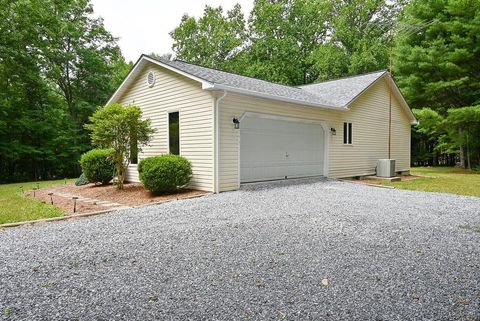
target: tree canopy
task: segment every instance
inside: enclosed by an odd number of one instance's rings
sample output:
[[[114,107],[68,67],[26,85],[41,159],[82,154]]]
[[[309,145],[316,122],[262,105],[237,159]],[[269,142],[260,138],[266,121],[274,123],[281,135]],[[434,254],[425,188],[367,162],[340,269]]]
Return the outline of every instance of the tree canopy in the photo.
[[[394,61],[394,71],[399,84],[410,103],[417,107],[431,107],[445,115],[448,109],[474,105],[480,103],[480,37],[480,2],[475,0],[413,0],[406,9],[399,23],[410,27],[411,31],[407,32],[400,32],[397,37]]]
[[[203,15],[197,19],[187,15],[183,17],[181,23],[171,34],[174,41],[173,49],[177,58],[199,64],[228,71],[238,72],[248,76],[291,85],[299,85],[329,78],[385,69],[388,61],[387,53],[390,39],[388,35],[402,7],[398,1],[371,0],[332,0],[256,0],[248,20],[244,19],[239,4],[225,15],[222,7],[214,8],[206,5]]]
[[[413,0],[406,8],[398,24],[407,31],[398,33],[394,53],[394,73],[401,89],[412,106],[425,109],[416,112],[420,119],[420,125],[414,129],[413,160],[423,162],[426,157],[431,165],[459,163],[462,167],[471,167],[480,166],[480,149],[479,142],[480,120],[478,116],[478,105],[480,101],[480,29],[480,2],[473,0]],[[451,157],[459,154],[458,160]],[[430,146],[422,150],[421,146]]]
[[[198,19],[187,15],[183,16],[179,26],[173,31],[170,34],[174,41],[173,48],[177,58],[205,66],[223,69],[228,67],[228,61],[234,59],[239,51],[245,40],[245,24],[244,17],[241,11],[241,7],[237,3],[232,10],[227,11],[225,15],[221,6],[217,8],[206,6],[204,12],[203,16]]]
[[[116,39],[104,28],[102,20],[92,16],[92,7],[88,0],[22,0],[18,1],[0,0],[0,103],[0,181],[11,181],[25,179],[78,175],[78,161],[80,154],[88,149],[90,145],[87,134],[83,126],[98,105],[103,105],[129,69],[116,43]]]

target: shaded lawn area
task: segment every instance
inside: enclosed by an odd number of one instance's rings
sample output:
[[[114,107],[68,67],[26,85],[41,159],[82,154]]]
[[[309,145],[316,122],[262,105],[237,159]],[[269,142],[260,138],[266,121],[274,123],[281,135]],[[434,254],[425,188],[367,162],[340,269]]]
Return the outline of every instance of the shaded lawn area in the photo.
[[[414,167],[410,170],[412,175],[425,176],[429,176],[400,182],[375,182],[383,185],[392,186],[401,189],[435,192],[450,193],[454,194],[480,197],[480,172],[451,167]]]
[[[49,204],[45,204],[38,200],[23,196],[21,192],[21,186],[25,192],[32,189],[37,186],[37,182],[22,182],[24,183],[6,184],[0,185],[0,224],[24,221],[63,216],[64,214],[61,210]],[[64,184],[65,180],[60,180],[38,182],[40,188],[50,187],[56,185]],[[67,180],[68,183],[74,180]]]

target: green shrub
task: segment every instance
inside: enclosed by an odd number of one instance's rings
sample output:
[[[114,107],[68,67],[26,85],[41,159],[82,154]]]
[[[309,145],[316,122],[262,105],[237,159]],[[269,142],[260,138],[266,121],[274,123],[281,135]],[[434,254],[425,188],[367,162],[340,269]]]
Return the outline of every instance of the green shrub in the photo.
[[[76,179],[75,184],[76,186],[80,186],[88,184],[89,182],[88,180],[83,173]]]
[[[185,186],[190,182],[192,175],[191,163],[188,160],[181,156],[168,154],[166,155],[151,157],[141,160],[138,166],[139,176],[141,181],[145,187],[152,192],[169,193],[173,192],[179,188]]]
[[[80,163],[83,173],[90,183],[98,183],[107,184],[113,179],[114,167],[113,153],[113,149],[94,149],[86,153],[81,156]]]

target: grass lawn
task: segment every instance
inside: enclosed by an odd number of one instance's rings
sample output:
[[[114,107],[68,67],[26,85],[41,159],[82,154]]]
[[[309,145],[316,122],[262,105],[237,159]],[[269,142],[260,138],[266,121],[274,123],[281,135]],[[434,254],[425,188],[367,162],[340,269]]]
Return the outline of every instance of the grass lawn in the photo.
[[[25,183],[6,184],[0,185],[0,224],[25,221],[62,216],[65,214],[60,210],[48,204],[45,204],[38,200],[22,196],[21,189],[19,189],[23,186],[24,191],[31,190],[38,185],[34,182],[23,182]],[[59,180],[55,181],[47,181],[39,182],[39,187],[42,188],[60,184],[64,184],[64,180]],[[68,182],[72,180],[67,180]]]
[[[391,186],[402,189],[435,192],[451,193],[461,195],[475,196],[480,197],[480,172],[471,171],[452,167],[415,167],[411,169],[411,175],[430,176],[407,181],[397,182],[379,182],[379,184]]]

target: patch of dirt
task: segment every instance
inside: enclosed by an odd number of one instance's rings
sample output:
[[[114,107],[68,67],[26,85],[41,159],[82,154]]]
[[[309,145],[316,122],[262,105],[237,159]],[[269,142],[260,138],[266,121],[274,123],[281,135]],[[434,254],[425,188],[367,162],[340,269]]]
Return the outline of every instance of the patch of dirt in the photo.
[[[76,211],[74,214],[74,203],[73,199],[61,197],[57,195],[52,195],[53,202],[53,206],[54,206],[62,210],[66,215],[70,215],[83,213],[87,213],[105,210],[109,208],[102,206],[89,203],[81,202],[77,200],[76,205]],[[54,187],[46,188],[35,191],[35,198],[47,204],[51,204],[51,199],[49,193],[53,191]],[[29,197],[34,197],[33,191],[26,191],[25,195]],[[71,184],[67,184],[66,186]]]
[[[73,183],[68,184],[55,186],[38,190],[35,191],[35,198],[39,199],[46,203],[50,204],[51,200],[49,193],[54,193],[53,198],[53,205],[61,209],[68,215],[73,214],[73,199],[60,196],[55,194],[69,194],[90,199],[94,199],[100,201],[106,201],[131,207],[141,205],[180,199],[209,194],[207,192],[189,189],[182,189],[173,194],[167,194],[160,195],[154,194],[145,189],[140,183],[129,183],[124,185],[124,191],[117,190],[114,185],[99,185],[89,184],[82,186],[77,186]],[[109,209],[114,209],[115,207],[92,203],[87,203],[83,201],[77,200],[76,205],[76,214],[98,211]],[[26,195],[33,197],[33,191],[27,191]]]

